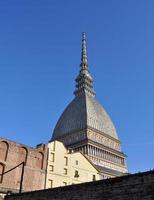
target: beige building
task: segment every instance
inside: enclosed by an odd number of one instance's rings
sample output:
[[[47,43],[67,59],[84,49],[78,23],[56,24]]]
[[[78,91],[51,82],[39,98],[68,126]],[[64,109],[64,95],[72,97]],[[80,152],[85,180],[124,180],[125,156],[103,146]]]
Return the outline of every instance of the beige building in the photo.
[[[57,141],[53,141],[48,144],[48,156],[47,171],[46,184],[46,188],[50,188],[55,187],[68,185],[86,182],[103,179],[102,178],[102,177],[99,173],[99,172],[95,167],[82,153],[78,152],[72,152],[71,150],[67,150],[63,144],[62,142]]]

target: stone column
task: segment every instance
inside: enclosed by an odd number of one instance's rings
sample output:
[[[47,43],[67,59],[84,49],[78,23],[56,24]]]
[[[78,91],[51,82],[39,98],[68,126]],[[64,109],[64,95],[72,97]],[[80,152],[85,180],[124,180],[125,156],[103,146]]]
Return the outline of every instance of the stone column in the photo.
[[[92,154],[91,149],[91,145],[89,145],[89,154],[91,155]]]
[[[89,151],[89,143],[87,146],[87,154],[89,155],[90,154]]]

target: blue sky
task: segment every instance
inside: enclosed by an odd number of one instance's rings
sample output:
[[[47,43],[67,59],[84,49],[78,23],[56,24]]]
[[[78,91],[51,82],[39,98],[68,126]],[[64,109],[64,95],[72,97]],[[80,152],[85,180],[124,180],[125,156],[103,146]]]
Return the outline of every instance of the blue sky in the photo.
[[[121,138],[123,150],[128,156],[127,161],[130,172],[135,172],[148,170],[154,168],[154,90],[154,11],[153,13],[154,4],[153,0],[87,0],[32,0],[1,0],[0,3],[0,136],[9,139],[32,146],[49,141],[51,137],[53,129],[60,115],[66,106],[73,98],[73,93],[75,86],[74,80],[79,70],[81,47],[81,34],[84,30],[87,34],[87,40],[89,64],[91,73],[94,79],[94,85],[98,100],[104,106],[111,117],[116,127],[120,140]]]

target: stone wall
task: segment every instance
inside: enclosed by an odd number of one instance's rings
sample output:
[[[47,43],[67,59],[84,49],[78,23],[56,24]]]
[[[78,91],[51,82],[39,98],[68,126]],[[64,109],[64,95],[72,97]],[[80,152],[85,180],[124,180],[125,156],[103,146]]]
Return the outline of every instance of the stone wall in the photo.
[[[0,173],[1,174],[9,170],[24,161],[25,163],[25,167],[23,183],[23,191],[29,191],[41,189],[44,189],[45,175],[47,150],[47,146],[45,145],[39,145],[39,146],[35,148],[29,147],[25,145],[19,144],[15,142],[10,141],[6,139],[0,138]],[[5,193],[8,191],[17,192],[19,191],[21,176],[22,166],[18,167],[12,171],[2,176],[0,174],[0,189],[0,193]]]
[[[5,194],[1,194],[0,192],[0,200],[4,200]]]
[[[6,200],[154,200],[154,171],[150,171],[148,172],[140,173],[132,175],[128,175],[126,176],[113,178],[104,180],[87,183],[80,184],[57,188],[38,191],[33,192],[29,192],[21,194],[16,194],[8,196],[6,196]]]

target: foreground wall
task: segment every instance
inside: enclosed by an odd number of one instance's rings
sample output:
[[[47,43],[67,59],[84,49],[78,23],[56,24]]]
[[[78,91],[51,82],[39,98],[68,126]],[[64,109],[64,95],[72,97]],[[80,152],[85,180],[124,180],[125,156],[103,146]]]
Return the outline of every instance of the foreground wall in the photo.
[[[29,192],[21,194],[17,194],[9,196],[6,196],[6,200],[153,200],[154,198],[154,171],[150,171],[148,172],[140,173],[138,174],[130,175],[103,180],[99,181],[74,185],[58,188],[43,190],[41,191]]]

